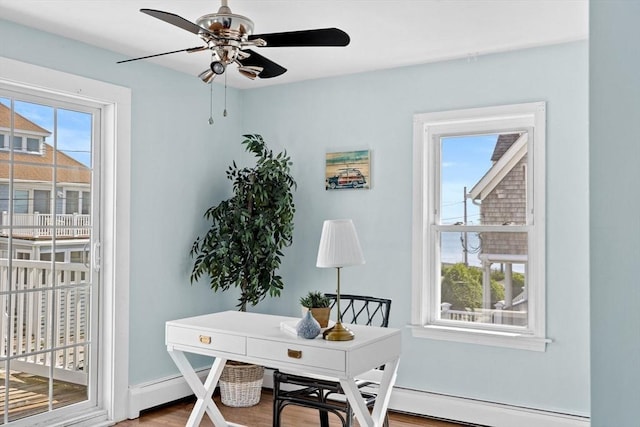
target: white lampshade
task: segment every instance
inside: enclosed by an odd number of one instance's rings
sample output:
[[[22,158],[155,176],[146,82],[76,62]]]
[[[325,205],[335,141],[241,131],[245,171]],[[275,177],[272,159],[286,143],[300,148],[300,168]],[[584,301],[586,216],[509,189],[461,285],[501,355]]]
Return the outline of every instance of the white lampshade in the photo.
[[[341,220],[325,220],[323,226],[319,247],[316,266],[322,268],[337,267],[341,267],[364,264],[365,262],[355,228],[351,219],[343,219]]]

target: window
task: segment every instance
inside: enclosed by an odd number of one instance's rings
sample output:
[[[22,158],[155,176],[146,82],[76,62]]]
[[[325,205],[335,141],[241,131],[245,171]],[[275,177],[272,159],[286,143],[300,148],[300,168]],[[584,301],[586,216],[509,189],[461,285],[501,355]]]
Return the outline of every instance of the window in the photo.
[[[65,253],[63,252],[56,252],[55,255],[55,261],[58,262],[65,262]],[[51,261],[52,259],[52,254],[49,252],[45,253],[41,253],[40,256],[40,260],[43,261]]]
[[[33,209],[35,213],[36,212],[43,214],[47,214],[51,213],[50,197],[51,191],[49,190],[33,190],[34,205]]]
[[[79,191],[71,191],[67,190],[65,195],[66,199],[65,213],[68,214],[78,213],[79,201]]]
[[[30,152],[36,152],[36,153],[40,152],[40,148],[39,139],[35,138],[27,138],[27,151]]]
[[[29,203],[29,190],[14,190],[14,213],[19,214],[24,214],[28,213]]]
[[[35,153],[41,154],[40,139],[31,137],[25,137],[18,135],[13,135],[13,150],[22,152]],[[4,134],[0,134],[0,149],[9,149],[8,144],[4,141],[10,141],[10,137]],[[26,142],[26,148],[25,145],[25,140]]]
[[[86,264],[89,259],[89,252],[87,251],[70,251],[70,262],[73,263],[81,263]]]
[[[546,343],[545,334],[544,214],[545,186],[544,157],[545,143],[545,103],[532,103],[415,115],[414,126],[413,300],[412,319],[414,335],[435,338],[544,351]]]
[[[81,205],[82,203],[82,209],[81,213],[84,214],[89,214],[90,212],[90,196],[89,192],[82,192],[82,200]]]
[[[23,149],[23,140],[21,136],[18,136],[14,135],[13,140],[13,149],[16,151],[22,151]]]

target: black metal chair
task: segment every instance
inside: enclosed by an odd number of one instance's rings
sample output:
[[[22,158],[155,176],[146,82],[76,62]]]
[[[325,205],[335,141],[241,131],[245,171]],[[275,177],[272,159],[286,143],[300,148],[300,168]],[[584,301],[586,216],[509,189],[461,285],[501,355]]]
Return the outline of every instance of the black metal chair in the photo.
[[[353,412],[338,381],[295,375],[276,370],[273,375],[273,427],[280,427],[281,414],[284,408],[289,405],[302,406],[319,410],[320,422],[320,427],[329,427],[328,413],[334,413],[341,421],[343,427],[352,427]],[[388,327],[391,300],[366,296],[340,294],[341,316],[343,323]],[[372,408],[376,399],[375,387],[376,383],[364,380],[355,381],[368,408]],[[332,300],[332,310],[336,303],[337,294],[324,294]],[[282,390],[284,384],[292,386],[293,390]],[[383,425],[388,426],[388,417]]]

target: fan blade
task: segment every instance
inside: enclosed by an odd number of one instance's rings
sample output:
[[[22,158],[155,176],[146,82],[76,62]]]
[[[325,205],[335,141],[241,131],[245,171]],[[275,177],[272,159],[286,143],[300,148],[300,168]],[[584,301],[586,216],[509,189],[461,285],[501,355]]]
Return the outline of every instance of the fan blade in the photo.
[[[341,30],[336,28],[319,29],[297,31],[263,34],[253,35],[249,36],[249,40],[262,39],[267,43],[265,47],[294,47],[317,46],[347,46],[350,41],[348,34]]]
[[[287,69],[253,51],[249,49],[242,50],[251,55],[246,58],[239,60],[235,60],[243,66],[253,66],[260,67],[263,69],[258,75],[258,77],[263,78],[269,78],[276,77],[280,75],[285,73]]]
[[[197,35],[202,31],[209,33],[207,30],[194,23],[183,18],[175,14],[158,10],[150,9],[140,9],[140,11],[151,16],[178,27]]]
[[[125,60],[119,61],[116,63],[123,63],[140,60],[160,56],[176,53],[181,52],[186,52],[190,53],[199,51],[207,49],[207,47],[205,46],[201,46],[197,47],[189,48],[167,52],[141,57]]]

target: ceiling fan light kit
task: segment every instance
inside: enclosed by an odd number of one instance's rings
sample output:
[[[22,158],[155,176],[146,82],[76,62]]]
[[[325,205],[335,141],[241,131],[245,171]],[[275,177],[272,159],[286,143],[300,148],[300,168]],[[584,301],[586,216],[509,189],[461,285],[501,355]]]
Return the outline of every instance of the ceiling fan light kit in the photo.
[[[328,28],[261,34],[253,34],[254,24],[252,20],[242,15],[233,14],[227,4],[227,0],[222,0],[218,12],[203,15],[194,23],[173,13],[150,9],[140,9],[141,12],[190,32],[199,36],[206,45],[120,61],[117,63],[121,63],[181,52],[193,52],[211,49],[215,59],[211,63],[209,69],[203,71],[198,76],[204,83],[211,83],[216,76],[224,73],[228,65],[235,63],[241,75],[251,79],[260,78],[273,78],[285,73],[287,69],[248,48],[279,47],[338,47],[347,46],[350,41],[348,34],[338,28]]]
[[[210,65],[211,70],[214,74],[219,75],[223,74],[226,68],[225,64],[219,61],[213,61]]]
[[[207,69],[200,73],[198,76],[204,83],[211,83],[215,77],[216,75],[211,69]]]

